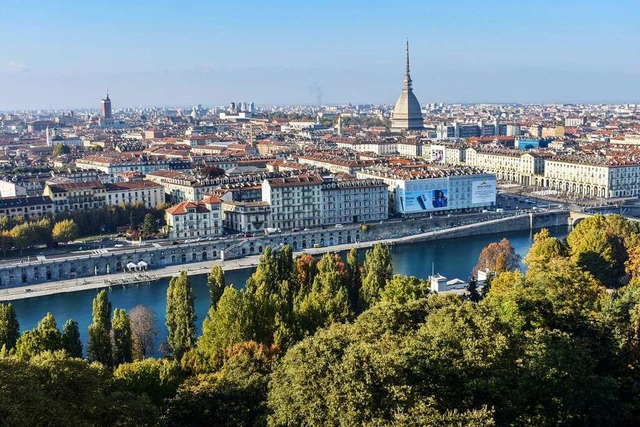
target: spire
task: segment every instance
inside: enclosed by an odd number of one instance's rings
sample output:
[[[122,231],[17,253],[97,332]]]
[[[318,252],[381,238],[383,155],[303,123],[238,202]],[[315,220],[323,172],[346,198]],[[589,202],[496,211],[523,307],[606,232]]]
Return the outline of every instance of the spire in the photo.
[[[409,51],[409,44],[408,39],[407,37],[406,44],[406,69],[405,76],[403,84],[403,90],[411,90],[412,82],[410,76],[410,72]]]

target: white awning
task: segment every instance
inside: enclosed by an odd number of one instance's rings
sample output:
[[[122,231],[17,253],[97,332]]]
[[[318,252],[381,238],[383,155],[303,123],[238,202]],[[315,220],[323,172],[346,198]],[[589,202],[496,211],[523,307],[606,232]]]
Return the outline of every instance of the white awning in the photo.
[[[132,262],[130,262],[125,266],[129,269],[134,269],[138,267],[138,265]]]
[[[137,267],[143,268],[148,266],[148,265],[145,261],[141,260],[142,261],[138,262]]]

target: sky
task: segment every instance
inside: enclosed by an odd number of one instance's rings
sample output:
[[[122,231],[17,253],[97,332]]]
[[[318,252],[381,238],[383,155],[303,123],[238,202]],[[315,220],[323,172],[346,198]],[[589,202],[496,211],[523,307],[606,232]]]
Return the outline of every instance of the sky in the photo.
[[[433,102],[500,103],[640,102],[640,2],[636,0],[528,0],[506,1],[482,0],[291,1],[157,0],[0,0],[0,110],[96,108],[108,89],[114,108],[152,106],[225,105],[232,101],[252,101],[259,105],[394,103],[401,90],[404,71],[405,41],[408,37],[411,49],[411,75],[416,96],[422,104]]]

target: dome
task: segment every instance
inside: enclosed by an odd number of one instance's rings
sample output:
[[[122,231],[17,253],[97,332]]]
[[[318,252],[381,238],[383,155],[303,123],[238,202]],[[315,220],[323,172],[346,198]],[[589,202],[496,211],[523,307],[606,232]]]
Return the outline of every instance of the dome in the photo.
[[[407,40],[406,63],[406,71],[403,85],[403,89],[401,94],[396,102],[392,117],[392,129],[397,130],[417,130],[423,128],[423,119],[420,105],[416,97],[412,91],[412,82],[409,69],[409,46]]]

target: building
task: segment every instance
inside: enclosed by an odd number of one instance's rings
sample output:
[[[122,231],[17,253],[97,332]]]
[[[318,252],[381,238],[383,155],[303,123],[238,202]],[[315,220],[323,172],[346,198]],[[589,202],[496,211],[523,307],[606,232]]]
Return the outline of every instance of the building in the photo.
[[[495,206],[496,196],[496,175],[485,173],[476,168],[464,167],[446,167],[423,167],[419,169],[397,169],[386,167],[377,167],[363,170],[357,173],[358,178],[375,178],[380,179],[389,186],[389,212],[399,215],[428,215],[452,212],[471,212],[489,208]]]
[[[497,179],[502,181],[524,185],[534,185],[536,176],[541,176],[544,174],[546,153],[530,152],[523,152],[519,150],[508,149],[469,147],[466,153],[466,164],[496,175]]]
[[[166,209],[165,213],[165,217],[170,238],[192,238],[216,236],[222,234],[221,209],[222,200],[215,196],[209,196],[200,201],[186,201]]]
[[[190,168],[191,165],[189,161],[178,159],[156,158],[144,156],[135,156],[130,154],[110,153],[103,154],[89,155],[75,161],[77,169],[90,170],[98,170],[113,176],[120,173],[131,171],[136,171],[145,174],[161,169],[178,170],[184,170]]]
[[[113,206],[123,204],[132,204],[138,202],[143,204],[148,209],[154,208],[165,201],[163,186],[154,182],[145,180],[139,180],[141,181],[120,182],[104,184],[107,192],[106,201],[106,205]]]
[[[106,206],[106,189],[104,184],[99,181],[89,181],[87,182],[79,182],[55,184],[51,183],[46,184],[42,195],[50,197],[53,201],[56,213],[87,209],[98,209]]]
[[[378,179],[368,179],[360,180],[351,179],[339,181],[328,181],[323,183],[321,189],[321,209],[322,223],[326,225],[357,223],[384,220],[388,219],[388,185]]]
[[[109,94],[107,92],[106,98],[101,100],[101,114],[102,118],[106,119],[110,119],[112,118],[112,114],[111,101],[109,97]]]
[[[0,198],[0,217],[14,218],[20,216],[27,221],[39,218],[43,216],[51,215],[52,216],[55,212],[53,200],[47,196],[19,196],[15,197],[4,197]]]
[[[271,208],[268,202],[264,201],[251,202],[233,201],[224,201],[222,204],[222,223],[224,228],[238,232],[246,233],[251,232],[251,233],[260,232],[270,227]]]
[[[410,76],[409,55],[409,44],[407,39],[406,50],[406,66],[405,75],[402,92],[395,105],[392,117],[392,130],[400,131],[405,130],[419,130],[423,128],[423,119],[420,105],[412,90],[412,81]]]
[[[319,175],[300,175],[289,177],[265,179],[262,184],[262,200],[268,202],[271,207],[271,227],[275,228],[286,229],[316,227],[322,224],[321,208],[322,186],[323,181]]]

